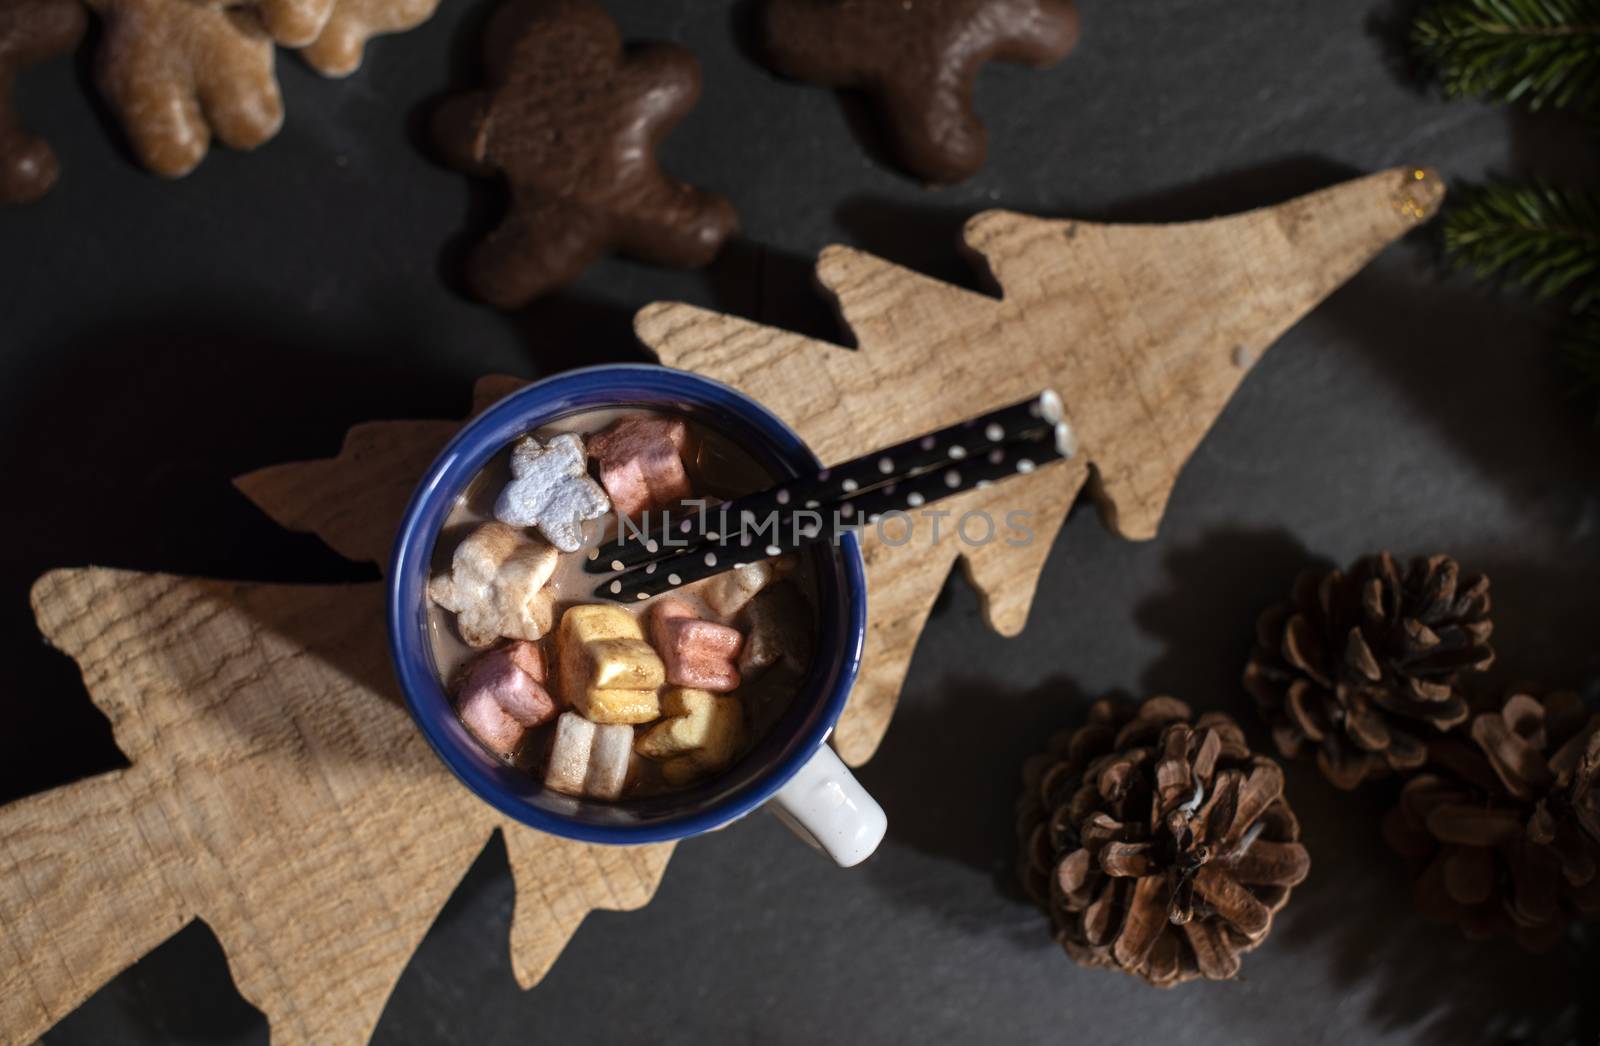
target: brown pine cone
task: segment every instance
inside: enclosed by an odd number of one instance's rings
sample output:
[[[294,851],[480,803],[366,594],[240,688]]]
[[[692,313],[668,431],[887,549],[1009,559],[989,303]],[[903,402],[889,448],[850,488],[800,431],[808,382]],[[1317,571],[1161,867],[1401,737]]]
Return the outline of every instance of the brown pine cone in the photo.
[[[1024,768],[1024,792],[1018,803],[1019,871],[1025,891],[1050,915],[1057,940],[1080,965],[1118,968],[1164,988],[1199,977],[1228,980],[1240,970],[1240,956],[1265,940],[1274,914],[1310,869],[1297,822],[1282,796],[1283,772],[1269,757],[1252,754],[1236,722],[1214,711],[1193,721],[1189,706],[1171,697],[1151,697],[1138,706],[1103,699],[1093,705],[1086,725],[1055,735],[1046,754],[1030,759]]]
[[[1394,559],[1386,552],[1358,560],[1348,572],[1307,570],[1298,577],[1291,600],[1268,609],[1257,621],[1257,645],[1244,672],[1244,686],[1255,699],[1282,756],[1292,758],[1314,745],[1322,773],[1337,787],[1350,790],[1368,778],[1423,765],[1427,737],[1451,730],[1466,720],[1470,709],[1456,686],[1463,670],[1483,670],[1492,663],[1489,579],[1483,575],[1461,577],[1456,561],[1444,555],[1414,559],[1403,577]]]
[[[1480,714],[1472,720],[1469,739],[1443,738],[1430,745],[1428,770],[1409,779],[1383,826],[1386,838],[1412,865],[1417,875],[1417,904],[1426,918],[1459,924],[1470,938],[1509,934],[1530,951],[1553,947],[1571,921],[1600,919],[1600,712],[1590,712],[1575,694],[1558,691],[1540,700],[1521,692],[1511,695],[1500,711]]]

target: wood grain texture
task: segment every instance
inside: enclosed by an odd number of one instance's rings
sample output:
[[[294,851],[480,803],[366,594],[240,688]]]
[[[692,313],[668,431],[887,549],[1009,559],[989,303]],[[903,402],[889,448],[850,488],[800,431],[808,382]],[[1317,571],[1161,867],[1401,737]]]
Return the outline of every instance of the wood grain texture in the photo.
[[[451,892],[495,829],[504,832],[517,891],[510,946],[514,973],[524,987],[537,983],[589,909],[637,907],[651,898],[672,845],[620,849],[567,842],[509,822],[460,786],[428,749],[400,702],[389,668],[382,626],[382,585],[277,586],[92,569],[52,572],[36,584],[32,603],[46,638],[80,663],[86,685],[132,766],[0,807],[0,1041],[29,1043],[113,976],[197,917],[216,931],[241,994],[266,1014],[276,1043],[366,1042],[399,975]]]
[[[612,848],[569,843],[509,823],[459,786],[428,749],[402,709],[384,651],[381,585],[281,586],[201,580],[88,568],[49,574],[34,587],[33,608],[46,638],[75,659],[132,766],[0,808],[0,1043],[28,1043],[113,976],[196,917],[217,932],[240,992],[268,1016],[276,1042],[365,1042],[410,954],[490,833],[503,830],[517,889],[510,953],[519,984],[536,984],[589,909],[641,906],[657,886],[672,847]],[[965,241],[1004,296],[970,293],[846,247],[823,251],[817,273],[861,347],[857,351],[683,304],[654,304],[636,316],[638,336],[668,364],[705,373],[746,390],[788,420],[825,460],[838,461],[1053,387],[1064,397],[1083,452],[1017,480],[950,499],[937,541],[929,518],[863,542],[871,592],[865,668],[834,740],[852,764],[869,759],[885,732],[927,614],[954,564],[960,561],[994,628],[1010,636],[1024,627],[1040,571],[1066,514],[1087,481],[1115,531],[1134,540],[1153,536],[1179,471],[1253,363],[1285,330],[1383,247],[1435,211],[1444,191],[1436,175],[1405,168],[1361,179],[1275,207],[1207,222],[1159,226],[1098,225],[989,211],[969,221]],[[352,428],[337,458],[267,468],[238,479],[239,488],[282,526],[317,534],[349,559],[384,564],[411,487],[460,422],[374,422]],[[1026,511],[1031,543],[967,545],[954,536],[958,519]],[[523,383],[497,376],[478,383],[474,413]]]
[[[1123,225],[1040,219],[1005,211],[983,212],[966,223],[964,243],[1000,296],[962,290],[848,247],[824,249],[816,272],[860,348],[856,351],[693,306],[658,302],[636,315],[635,331],[664,363],[716,377],[752,395],[784,417],[826,461],[840,461],[1052,388],[1061,393],[1083,448],[1077,460],[951,503],[955,515],[981,507],[999,516],[1028,511],[1037,541],[1019,549],[996,542],[977,548],[914,540],[892,548],[868,536],[869,630],[862,675],[834,738],[843,758],[857,766],[872,755],[887,728],[922,624],[955,559],[962,558],[992,627],[1010,636],[1022,629],[1051,540],[1087,478],[1108,525],[1129,540],[1153,538],[1179,472],[1254,362],[1292,325],[1387,245],[1436,212],[1445,188],[1435,172],[1398,167],[1268,208],[1208,221],[1160,225]]]

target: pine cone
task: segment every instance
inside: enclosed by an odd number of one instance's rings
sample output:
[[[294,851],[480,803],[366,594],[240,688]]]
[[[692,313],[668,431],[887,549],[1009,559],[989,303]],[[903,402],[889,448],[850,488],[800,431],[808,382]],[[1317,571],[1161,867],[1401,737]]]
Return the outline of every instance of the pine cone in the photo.
[[[1270,758],[1252,754],[1236,722],[1216,711],[1194,720],[1187,704],[1169,697],[1152,697],[1137,707],[1105,699],[1094,704],[1085,726],[1055,735],[1046,754],[1030,759],[1024,768],[1024,792],[1018,804],[1019,871],[1025,890],[1050,916],[1057,940],[1080,965],[1115,967],[1164,988],[1199,977],[1228,980],[1238,972],[1241,956],[1265,940],[1274,914],[1310,869],[1297,822],[1282,796],[1283,772]]]
[[[1553,947],[1572,920],[1600,918],[1600,712],[1590,713],[1576,694],[1558,691],[1541,700],[1520,692],[1508,697],[1501,710],[1475,716],[1467,740],[1453,736],[1430,744],[1428,771],[1410,778],[1384,824],[1385,836],[1417,872],[1417,904],[1426,917],[1459,924],[1470,938],[1509,934],[1531,951]]]
[[[1358,560],[1348,572],[1309,570],[1299,575],[1291,600],[1268,609],[1258,620],[1257,645],[1244,672],[1244,685],[1254,698],[1282,756],[1293,759],[1309,744],[1316,747],[1318,765],[1330,783],[1350,790],[1367,778],[1420,767],[1426,756],[1425,738],[1452,729],[1466,720],[1470,708],[1456,687],[1462,670],[1483,670],[1492,663],[1489,581],[1483,574],[1461,578],[1455,561],[1444,555],[1413,559],[1404,577],[1388,552]]]

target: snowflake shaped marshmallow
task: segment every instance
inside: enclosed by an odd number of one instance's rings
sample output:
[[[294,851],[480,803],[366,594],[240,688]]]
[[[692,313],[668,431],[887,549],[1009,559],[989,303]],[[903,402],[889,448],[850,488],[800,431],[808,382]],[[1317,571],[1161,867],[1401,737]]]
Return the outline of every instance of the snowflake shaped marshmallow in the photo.
[[[537,528],[547,541],[564,552],[578,551],[582,544],[581,522],[597,518],[610,511],[610,502],[604,490],[587,474],[584,444],[576,434],[563,433],[542,444],[533,436],[524,436],[513,448],[510,465],[514,479],[501,493],[494,508],[495,518],[508,525]]]

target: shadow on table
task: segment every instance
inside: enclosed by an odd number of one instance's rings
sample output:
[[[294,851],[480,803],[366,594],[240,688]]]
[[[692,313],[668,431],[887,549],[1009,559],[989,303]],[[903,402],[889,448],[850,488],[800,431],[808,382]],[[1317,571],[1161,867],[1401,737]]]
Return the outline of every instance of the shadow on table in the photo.
[[[670,275],[690,279],[713,310],[848,348],[854,344],[842,326],[828,294],[816,282],[814,260],[740,238],[732,239],[706,269]],[[651,303],[649,297],[626,307],[598,301],[569,289],[536,301],[504,318],[516,329],[545,374],[607,362],[656,361],[653,353],[639,342],[632,327],[637,309]],[[658,300],[675,301],[690,296],[665,294]]]
[[[1600,434],[1552,350],[1551,314],[1519,298],[1387,266],[1363,271],[1319,309],[1318,321],[1337,327],[1355,350],[1362,353],[1380,378],[1407,395],[1419,416],[1478,466],[1482,476],[1516,502],[1520,513],[1579,536],[1600,510]]]
[[[212,928],[198,917],[106,984],[65,1017],[40,1042],[104,1042],[104,1029],[117,1027],[121,1041],[133,1043],[179,1042],[218,1044],[268,1044],[270,1036],[265,1016],[240,995],[230,976],[226,955]]]
[[[1585,1000],[1575,953],[1566,948],[1544,956],[1527,955],[1509,941],[1467,941],[1455,927],[1428,924],[1414,911],[1412,883],[1403,863],[1383,844],[1378,827],[1395,794],[1392,785],[1375,785],[1355,794],[1337,792],[1305,761],[1290,767],[1288,785],[1313,861],[1311,874],[1279,917],[1269,947],[1302,953],[1301,959],[1325,966],[1325,977],[1332,989],[1364,1005],[1377,1027],[1410,1034],[1419,1042],[1448,1046],[1472,1042],[1558,1043],[1570,1041],[1561,1029],[1595,1016],[1581,1017],[1581,1008],[1593,1008],[1593,998]]]
[[[1062,726],[1081,721],[1092,699],[1066,678],[1054,678],[1023,692],[1003,692],[980,675],[949,678],[933,693],[903,694],[887,738],[871,761],[856,771],[865,786],[889,812],[889,838],[899,845],[976,869],[989,879],[994,891],[967,910],[942,893],[933,903],[940,913],[969,930],[995,929],[996,897],[1025,907],[1004,905],[1019,944],[1050,944],[1050,936],[1042,915],[1031,907],[1016,880],[1015,806],[1021,789],[1020,769],[1024,759],[1043,749],[1044,740]],[[918,906],[926,899],[907,892],[895,866],[872,860],[862,870],[890,903]],[[981,703],[983,715],[972,712]]]
[[[796,80],[788,81],[795,90],[823,89],[832,91],[841,115],[863,153],[877,166],[890,171],[909,181],[917,181],[915,176],[907,172],[896,156],[884,126],[884,120],[872,98],[865,91],[850,89],[832,89]],[[730,5],[728,22],[731,35],[740,53],[753,65],[768,71],[769,75],[781,79],[780,74],[773,72],[765,47],[761,25],[762,0],[737,0]]]
[[[29,494],[6,499],[0,512],[9,550],[0,569],[0,626],[11,639],[5,652],[8,729],[0,733],[0,802],[123,764],[104,719],[85,698],[74,665],[39,641],[26,596],[36,578],[54,568],[91,564],[201,576],[302,581],[371,581],[376,572],[335,555],[315,537],[281,530],[233,489],[232,477],[262,465],[334,453],[351,423],[409,408],[423,415],[463,411],[469,390],[430,368],[403,362],[422,358],[397,341],[367,351],[392,356],[393,366],[374,368],[288,319],[277,330],[220,309],[210,313],[191,302],[136,315],[87,317],[64,334],[45,361],[19,377],[29,391],[24,410],[6,418],[0,462],[12,490]]]
[[[1142,675],[1145,693],[1181,696],[1199,709],[1220,709],[1232,715],[1245,730],[1256,748],[1270,744],[1266,730],[1259,728],[1254,706],[1239,682],[1254,642],[1256,620],[1265,608],[1287,597],[1300,570],[1325,565],[1285,530],[1215,529],[1204,534],[1198,541],[1170,549],[1163,555],[1162,586],[1139,603],[1134,616],[1141,630],[1162,642],[1163,650]]]
[[[1600,642],[1596,642],[1595,593],[1600,590],[1600,554],[1574,555],[1569,559],[1535,563],[1518,557],[1503,547],[1468,547],[1450,551],[1466,569],[1488,574],[1492,584],[1495,662],[1474,688],[1494,695],[1518,684],[1583,691],[1600,681]]]

